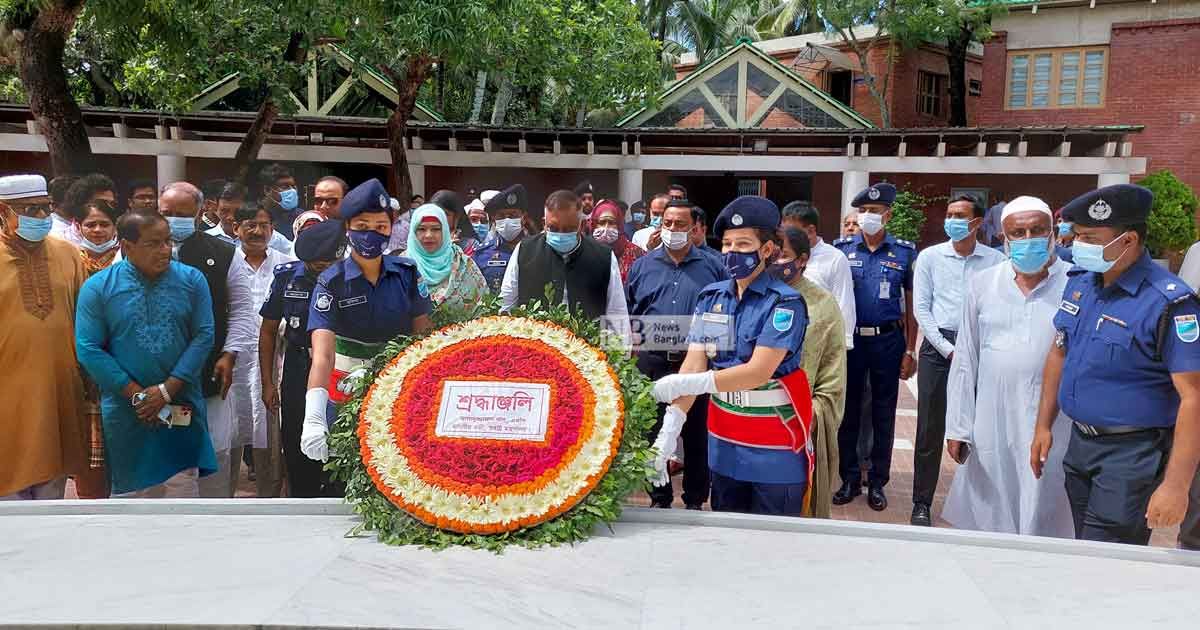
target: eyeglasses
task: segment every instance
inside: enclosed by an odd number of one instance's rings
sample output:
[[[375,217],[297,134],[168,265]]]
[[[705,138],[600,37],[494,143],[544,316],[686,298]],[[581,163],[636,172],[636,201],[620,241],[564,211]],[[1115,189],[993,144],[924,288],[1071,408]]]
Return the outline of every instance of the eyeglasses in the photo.
[[[269,231],[273,229],[273,224],[269,222],[242,221],[238,225],[238,229],[246,229],[252,231]]]
[[[23,205],[10,203],[9,206],[17,215],[33,218],[43,218],[49,216],[51,212],[49,204],[37,204]]]
[[[340,202],[342,198],[338,197],[315,197],[314,200],[314,207],[331,206],[335,205]]]

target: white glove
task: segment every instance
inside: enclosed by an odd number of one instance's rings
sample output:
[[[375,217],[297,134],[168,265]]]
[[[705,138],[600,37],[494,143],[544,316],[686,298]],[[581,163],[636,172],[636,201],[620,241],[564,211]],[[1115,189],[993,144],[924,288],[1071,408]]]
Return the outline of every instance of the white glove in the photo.
[[[711,370],[701,373],[675,374],[662,377],[653,384],[653,395],[656,401],[662,403],[671,403],[681,397],[716,393],[715,372]]]
[[[312,388],[306,391],[305,402],[305,413],[300,444],[300,449],[303,454],[312,460],[324,462],[328,459],[327,429],[326,417],[328,394],[326,388]]]
[[[654,462],[655,473],[651,478],[652,483],[657,487],[665,486],[670,483],[668,468],[668,462],[673,456],[676,450],[677,443],[687,416],[680,408],[670,404],[665,411],[661,428],[653,446],[657,453]]]

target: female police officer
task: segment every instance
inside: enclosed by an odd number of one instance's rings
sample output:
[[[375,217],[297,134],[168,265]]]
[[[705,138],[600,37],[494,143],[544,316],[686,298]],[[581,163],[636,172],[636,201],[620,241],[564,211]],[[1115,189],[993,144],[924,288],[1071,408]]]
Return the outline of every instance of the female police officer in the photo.
[[[800,515],[811,465],[808,436],[812,416],[810,387],[799,365],[807,318],[806,304],[797,292],[765,271],[780,249],[777,232],[780,221],[780,211],[769,199],[744,195],[729,203],[714,222],[714,232],[722,241],[725,267],[733,280],[712,283],[700,292],[690,334],[688,352],[679,374],[666,376],[654,384],[655,399],[670,403],[656,442],[658,483],[666,481],[666,466],[695,395],[712,394],[709,410],[709,463],[712,474],[712,509],[722,511]]]
[[[340,383],[346,375],[364,367],[387,342],[400,335],[425,332],[432,328],[429,292],[418,276],[415,264],[410,259],[383,255],[392,228],[393,212],[387,192],[377,179],[371,179],[351,190],[343,199],[341,213],[346,225],[352,256],[335,263],[320,276],[313,292],[308,325],[311,335],[312,359],[305,402],[305,416],[301,442],[301,451],[311,459],[325,461],[328,455],[327,432],[328,403],[332,392],[336,403],[345,398]]]

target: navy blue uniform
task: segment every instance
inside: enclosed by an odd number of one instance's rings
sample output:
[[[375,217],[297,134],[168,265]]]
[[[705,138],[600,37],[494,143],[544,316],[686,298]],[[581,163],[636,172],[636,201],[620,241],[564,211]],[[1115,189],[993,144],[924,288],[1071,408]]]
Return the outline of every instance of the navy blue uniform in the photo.
[[[290,262],[277,266],[269,295],[260,312],[264,320],[283,322],[286,343],[279,391],[281,419],[281,438],[288,479],[289,496],[303,498],[329,496],[340,496],[323,471],[322,463],[308,458],[301,453],[299,447],[304,415],[304,400],[311,361],[310,356],[310,338],[307,326],[311,296],[316,284],[316,278],[306,272],[305,264],[301,262]]]
[[[678,265],[665,249],[660,247],[637,259],[630,269],[626,287],[634,344],[654,343],[655,330],[668,334],[660,322],[640,320],[642,316],[657,317],[676,317],[681,331],[693,315],[701,290],[712,284],[729,278],[722,261],[693,246]],[[707,463],[707,396],[700,396],[690,408],[682,433],[684,452],[683,500],[687,506],[701,506],[707,499],[709,488],[709,471]],[[677,351],[643,350],[637,353],[638,368],[652,380],[678,372],[686,355],[686,345],[682,344]],[[669,506],[673,500],[673,487],[669,484],[651,489],[651,498],[658,505]],[[650,433],[657,437],[666,404],[659,404],[659,421]]]
[[[1056,342],[1066,353],[1057,399],[1063,413],[1076,423],[1064,460],[1067,493],[1071,503],[1077,538],[1146,545],[1150,535],[1145,518],[1146,507],[1164,472],[1180,400],[1170,376],[1174,373],[1200,371],[1200,304],[1185,282],[1153,262],[1146,252],[1110,286],[1102,287],[1100,274],[1073,267],[1054,325],[1057,330]]]
[[[430,314],[432,307],[428,290],[419,279],[415,263],[405,257],[383,256],[381,271],[377,284],[373,285],[365,278],[353,257],[338,261],[320,275],[313,294],[307,329],[311,331],[321,329],[333,331],[339,336],[365,343],[383,343],[412,332],[412,322],[415,317]]]
[[[807,307],[802,297],[791,287],[767,273],[762,273],[747,287],[741,301],[737,297],[736,283],[730,279],[706,286],[699,294],[689,336],[689,343],[704,343],[704,339],[723,339],[709,358],[710,369],[720,370],[748,363],[756,347],[761,346],[788,350],[772,378],[781,378],[800,368],[803,341],[808,322]],[[712,472],[712,506],[713,510],[798,515],[801,511],[807,480],[808,465],[806,455],[788,450],[750,447],[725,441],[709,435],[709,466]]]
[[[902,290],[912,291],[913,269],[917,253],[914,243],[886,235],[874,253],[868,249],[862,235],[835,241],[832,245],[847,255],[854,285],[857,321],[853,348],[848,352],[846,401],[843,421],[839,429],[840,474],[844,483],[859,483],[861,474],[857,452],[863,406],[861,401],[868,378],[871,392],[870,419],[873,435],[869,484],[873,487],[883,487],[889,482],[901,361],[905,352],[904,322]]]
[[[478,249],[472,254],[472,258],[480,270],[486,281],[489,289],[493,294],[498,294],[511,256],[520,239],[513,242],[511,246],[501,243],[502,239],[497,236]]]

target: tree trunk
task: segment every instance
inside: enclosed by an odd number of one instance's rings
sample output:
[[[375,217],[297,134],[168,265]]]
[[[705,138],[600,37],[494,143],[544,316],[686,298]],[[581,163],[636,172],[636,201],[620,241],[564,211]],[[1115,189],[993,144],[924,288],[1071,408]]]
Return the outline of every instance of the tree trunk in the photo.
[[[235,156],[234,161],[235,173],[234,180],[245,186],[249,185],[250,170],[269,134],[280,112],[279,107],[268,92],[258,111],[254,121],[243,137]]]
[[[491,125],[503,125],[506,117],[508,108],[511,102],[513,92],[512,79],[510,74],[505,73],[501,75],[500,83],[494,104],[491,120]]]
[[[18,69],[33,117],[48,146],[53,176],[86,173],[92,166],[93,156],[81,111],[70,91],[63,62],[66,39],[83,7],[84,0],[61,0],[57,2],[39,3],[41,7],[20,44],[20,59]]]
[[[476,82],[471,113],[468,119],[469,123],[478,123],[481,118],[483,104],[486,93],[487,79],[487,72],[483,70],[478,70],[476,77]]]
[[[407,200],[413,196],[404,141],[407,133],[407,125],[415,108],[418,92],[428,75],[433,59],[422,55],[407,60],[403,72],[399,73],[388,67],[380,68],[392,82],[399,95],[394,109],[387,122],[389,152],[392,158],[395,195],[396,199]]]
[[[444,114],[445,110],[445,99],[446,65],[444,61],[438,64],[436,94],[436,100],[438,113]]]
[[[958,33],[953,37],[948,38],[947,43],[949,78],[949,96],[950,112],[949,125],[953,127],[964,127],[968,125],[967,106],[967,89],[966,66],[967,54],[970,43],[974,38],[974,29],[966,24],[961,24]]]

